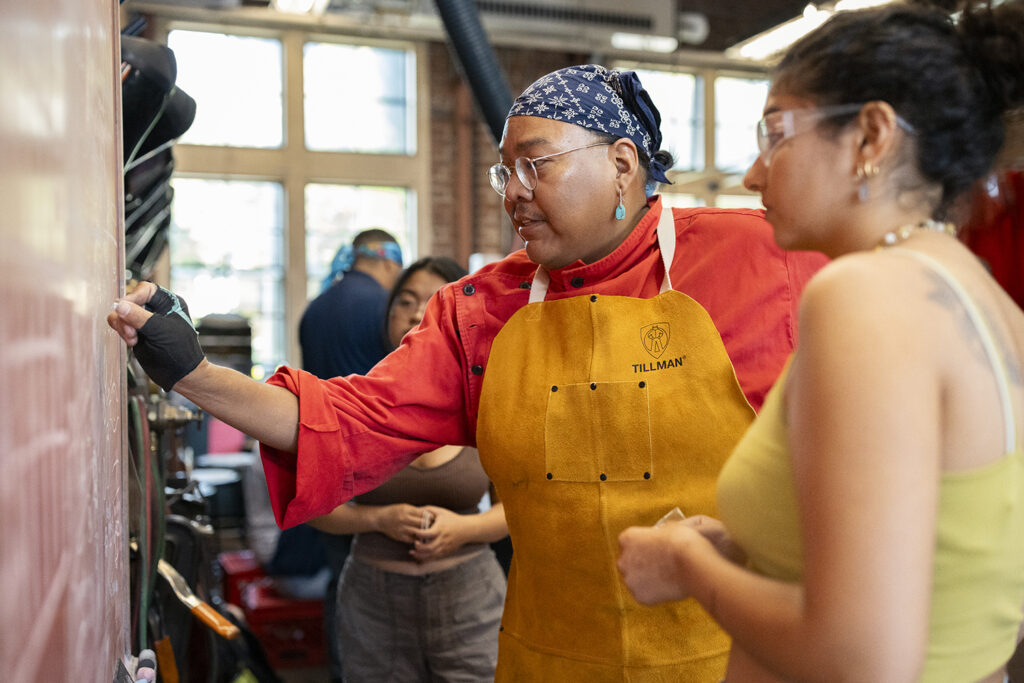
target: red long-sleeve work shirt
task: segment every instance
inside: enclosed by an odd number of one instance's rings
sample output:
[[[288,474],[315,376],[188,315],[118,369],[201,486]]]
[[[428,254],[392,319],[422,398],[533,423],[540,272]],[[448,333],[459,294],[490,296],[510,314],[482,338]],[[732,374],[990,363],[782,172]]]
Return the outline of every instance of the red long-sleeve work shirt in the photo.
[[[443,445],[474,445],[480,391],[492,341],[507,320],[528,302],[529,288],[536,267],[521,250],[441,289],[429,303],[421,325],[406,336],[401,345],[366,375],[322,380],[300,370],[284,367],[267,380],[299,396],[298,455],[261,446],[272,505],[279,525],[289,527],[333,510],[352,496],[374,488],[420,454]],[[678,240],[671,270],[672,287],[694,299],[706,309],[719,331],[748,401],[757,410],[795,345],[798,297],[806,281],[827,261],[820,253],[782,251],[773,241],[771,229],[759,210],[673,209]],[[654,197],[646,214],[622,244],[608,256],[591,264],[576,263],[550,272],[548,300],[593,294],[650,298],[658,294],[664,270],[657,245],[656,228],[661,212],[661,199]],[[515,405],[509,405],[509,419],[514,419]]]

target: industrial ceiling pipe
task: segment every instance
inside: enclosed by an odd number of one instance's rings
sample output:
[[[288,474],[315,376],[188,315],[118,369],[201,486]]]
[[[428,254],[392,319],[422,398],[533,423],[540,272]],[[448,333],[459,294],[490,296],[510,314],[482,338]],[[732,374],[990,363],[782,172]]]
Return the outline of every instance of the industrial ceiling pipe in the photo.
[[[463,73],[473,93],[479,109],[496,143],[500,142],[506,116],[513,102],[513,98],[489,40],[483,28],[474,0],[435,0],[438,10]]]

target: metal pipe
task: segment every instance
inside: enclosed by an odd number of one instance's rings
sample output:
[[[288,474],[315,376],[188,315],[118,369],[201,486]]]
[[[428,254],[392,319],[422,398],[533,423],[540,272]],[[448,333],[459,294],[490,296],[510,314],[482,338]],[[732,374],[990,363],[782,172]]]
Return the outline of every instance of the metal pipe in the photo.
[[[470,86],[479,109],[496,143],[500,141],[507,114],[513,102],[513,98],[490,42],[484,30],[476,7],[472,0],[436,0],[437,8],[464,76]]]
[[[461,83],[457,87],[455,95],[455,181],[453,185],[455,200],[454,210],[455,234],[455,251],[458,262],[467,265],[473,249],[473,216],[475,212],[474,186],[472,177],[474,156],[474,131],[476,124],[473,115],[468,86]]]

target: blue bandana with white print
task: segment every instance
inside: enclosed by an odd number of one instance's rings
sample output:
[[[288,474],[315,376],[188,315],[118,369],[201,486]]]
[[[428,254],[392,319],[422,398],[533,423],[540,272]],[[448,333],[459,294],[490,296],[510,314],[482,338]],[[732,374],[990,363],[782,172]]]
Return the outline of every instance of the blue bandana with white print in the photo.
[[[599,65],[590,64],[564,68],[540,78],[527,88],[514,102],[507,116],[533,116],[568,122],[592,130],[629,139],[651,159],[650,168],[652,180],[663,183],[670,183],[664,173],[667,169],[653,157],[660,148],[662,137],[660,129],[661,116],[635,72],[611,70]]]

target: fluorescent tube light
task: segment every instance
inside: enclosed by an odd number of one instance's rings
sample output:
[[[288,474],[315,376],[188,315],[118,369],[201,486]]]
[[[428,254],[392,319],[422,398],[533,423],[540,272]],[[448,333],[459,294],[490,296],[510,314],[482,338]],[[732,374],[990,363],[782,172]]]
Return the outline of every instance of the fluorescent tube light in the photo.
[[[832,14],[828,10],[819,10],[809,3],[805,8],[802,16],[796,18],[783,23],[753,38],[738,44],[726,50],[727,56],[738,57],[750,60],[763,60],[779,52],[819,26]]]
[[[622,32],[614,32],[611,37],[611,43],[616,49],[665,53],[674,52],[678,47],[678,39],[671,37],[639,34]]]
[[[323,14],[330,0],[272,0],[273,7],[279,11],[296,14]]]
[[[839,0],[833,4],[822,4],[820,8],[810,4],[806,6],[801,16],[783,23],[773,28],[727,49],[725,53],[728,57],[759,61],[768,60],[805,35],[819,26],[835,12],[861,9],[888,4],[894,0]]]
[[[838,0],[834,6],[835,11],[843,11],[863,9],[892,3],[892,0]]]

